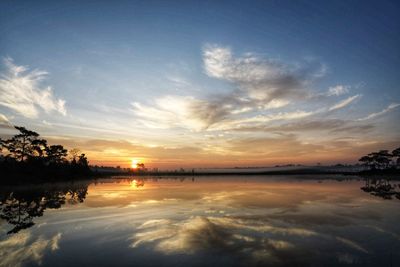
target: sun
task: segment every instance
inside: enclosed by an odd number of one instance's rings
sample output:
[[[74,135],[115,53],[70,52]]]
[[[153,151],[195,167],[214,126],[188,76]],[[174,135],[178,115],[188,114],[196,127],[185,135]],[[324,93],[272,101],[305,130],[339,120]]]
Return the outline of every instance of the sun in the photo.
[[[135,159],[132,159],[131,166],[134,170],[135,169],[137,168],[137,164],[139,163],[139,160]]]

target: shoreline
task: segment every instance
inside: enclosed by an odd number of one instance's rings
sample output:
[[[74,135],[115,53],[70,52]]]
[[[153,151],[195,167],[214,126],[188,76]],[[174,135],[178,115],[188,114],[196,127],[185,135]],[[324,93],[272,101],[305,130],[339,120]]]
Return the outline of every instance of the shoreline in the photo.
[[[128,179],[137,177],[141,178],[154,177],[162,178],[163,177],[192,177],[227,176],[281,176],[310,175],[314,176],[321,175],[337,175],[345,177],[356,176],[363,178],[372,178],[376,177],[382,178],[383,175],[386,179],[400,178],[400,169],[392,170],[367,171],[353,172],[323,171],[312,169],[304,169],[300,171],[298,170],[251,172],[246,171],[240,172],[195,172],[191,173],[187,172],[91,172],[90,174],[73,176],[68,178],[64,175],[50,178],[46,177],[40,178],[39,174],[14,174],[12,179],[0,180],[0,185],[16,185],[39,184],[48,183],[69,182],[90,181],[94,181],[98,179],[108,179],[106,178],[119,179],[116,177],[122,177]],[[32,180],[28,180],[26,176],[36,177]]]

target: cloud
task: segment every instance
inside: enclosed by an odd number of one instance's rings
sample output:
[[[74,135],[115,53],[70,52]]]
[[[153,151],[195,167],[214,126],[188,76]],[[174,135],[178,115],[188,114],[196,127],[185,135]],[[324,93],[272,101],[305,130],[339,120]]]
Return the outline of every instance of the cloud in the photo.
[[[357,119],[359,120],[357,121],[363,121],[371,119],[373,119],[380,116],[385,114],[390,111],[396,108],[400,105],[399,103],[391,103],[389,106],[382,110],[378,112],[370,114],[365,117]]]
[[[230,81],[243,83],[248,82],[250,83],[268,80],[272,81],[281,78],[284,74],[283,66],[270,60],[261,60],[253,55],[249,54],[241,58],[234,58],[230,48],[226,47],[221,47],[214,45],[207,45],[203,52],[204,67],[206,72],[209,76]]]
[[[184,78],[177,75],[167,75],[166,78],[169,81],[175,86],[178,88],[190,87],[190,82],[188,81]]]
[[[306,124],[314,130],[325,130],[324,125],[334,132],[338,132],[338,128],[350,132],[359,129],[363,131],[373,129],[372,125],[360,125],[347,121],[342,125],[340,120],[325,122],[325,119],[313,119],[311,124],[304,119],[312,116],[341,109],[361,98],[362,94],[357,94],[340,101],[329,108],[315,107],[320,103],[320,99],[314,96],[335,97],[349,93],[350,86],[339,84],[330,88],[326,93],[315,94],[309,89],[315,79],[323,76],[326,68],[321,64],[317,66],[312,64],[286,64],[280,61],[250,53],[236,56],[229,47],[224,47],[216,45],[206,45],[203,50],[204,73],[210,77],[226,81],[232,84],[233,88],[228,93],[208,95],[202,98],[190,96],[182,96],[172,95],[160,97],[145,105],[137,102],[132,103],[133,111],[139,122],[148,127],[161,129],[178,128],[188,129],[194,131],[227,131],[231,130],[252,132],[261,131],[290,131],[290,127],[293,131],[309,130],[301,125]],[[301,103],[314,108],[312,110],[292,109],[287,111],[279,111],[282,107],[297,106]]]
[[[268,123],[275,121],[285,121],[296,120],[308,117],[316,113],[316,111],[308,111],[298,110],[291,112],[283,112],[273,113],[265,115],[256,115],[251,117],[234,119],[230,120],[223,121],[214,125],[210,127],[210,130],[217,130],[221,131],[234,130],[257,128],[266,128]]]
[[[233,84],[233,89],[226,93],[208,95],[202,98],[197,98],[190,96],[183,96],[171,95],[158,98],[147,105],[136,102],[132,103],[133,111],[143,125],[152,128],[174,128],[179,127],[197,131],[209,129],[222,129],[221,124],[230,124],[254,121],[264,121],[293,119],[313,113],[308,111],[282,112],[275,114],[261,114],[259,113],[283,108],[291,104],[294,99],[306,100],[309,94],[306,87],[315,77],[319,76],[320,68],[297,64],[286,64],[267,58],[247,53],[240,57],[235,57],[229,48],[212,45],[207,45],[203,50],[203,60],[205,73],[210,77],[224,80]]]
[[[282,112],[274,114],[264,115],[259,115],[254,117],[241,120],[237,121],[237,123],[259,122],[268,122],[276,120],[291,120],[295,119],[304,118],[314,114],[314,112],[310,112],[299,110],[298,111],[290,112]]]
[[[228,130],[246,126],[257,123],[265,123],[280,120],[284,121],[305,118],[316,113],[313,111],[308,111],[298,110],[290,112],[280,112],[267,114],[263,115],[261,114],[237,118],[234,116],[251,111],[251,107],[234,108],[230,105],[217,104],[217,102],[201,100],[186,96],[166,96],[155,100],[153,106],[145,106],[137,102],[132,103],[132,110],[139,119],[141,123],[149,128],[158,128],[162,129],[175,128],[184,128],[196,131],[208,129],[211,130]],[[269,103],[271,109],[285,106],[287,102],[276,100]]]
[[[267,105],[270,101],[278,99],[294,98],[304,98],[307,94],[304,89],[306,85],[310,83],[316,77],[316,73],[320,72],[321,67],[315,68],[310,65],[287,64],[268,58],[262,57],[248,53],[240,57],[235,57],[230,48],[213,45],[206,45],[203,51],[203,58],[205,73],[211,77],[229,81],[235,84],[246,97],[256,102],[262,106]]]
[[[324,145],[316,143],[309,143],[298,140],[297,136],[293,134],[286,134],[276,137],[253,137],[248,138],[236,139],[231,141],[227,144],[230,151],[242,154],[249,154],[256,158],[261,156],[270,158],[268,159],[286,158],[286,159],[299,157],[303,155],[316,153],[324,150]],[[290,156],[286,153],[290,148]]]
[[[330,87],[327,94],[329,96],[339,96],[345,94],[347,94],[349,92],[350,86],[341,85],[337,85],[333,87]]]
[[[341,101],[329,108],[329,111],[332,111],[337,110],[343,108],[347,106],[358,99],[362,97],[362,95],[358,94],[353,96],[352,96],[345,99]]]
[[[37,118],[41,109],[48,113],[55,111],[60,113],[66,116],[65,100],[54,97],[52,89],[50,86],[44,88],[40,86],[41,81],[43,81],[48,73],[44,71],[36,70],[30,70],[26,67],[16,65],[11,58],[5,58],[3,62],[7,70],[1,75],[0,82],[0,105],[4,106],[28,118]]]
[[[9,122],[8,118],[4,115],[0,113],[0,123],[3,124],[9,124]]]
[[[0,124],[5,125],[11,125],[10,121],[7,117],[6,115],[0,113]]]
[[[358,133],[368,131],[374,128],[374,125],[370,124],[363,124],[355,123],[351,120],[333,119],[306,119],[301,120],[297,120],[294,122],[284,123],[279,125],[273,126],[263,125],[265,124],[257,125],[244,126],[231,129],[236,131],[251,132],[263,131],[264,132],[305,132],[320,131],[343,132],[353,132]]]
[[[159,128],[163,129],[172,128],[183,128],[196,131],[203,130],[214,124],[226,119],[233,114],[248,112],[252,108],[246,109],[246,107],[240,108],[240,106],[230,103],[231,101],[222,97],[208,100],[201,99],[197,99],[191,96],[184,96],[170,95],[155,99],[152,106],[146,106],[136,102],[132,103],[132,110],[139,119],[142,124],[150,128]]]
[[[354,249],[367,254],[368,252],[367,250],[357,243],[351,240],[344,238],[340,237],[336,237],[337,240],[342,243]]]
[[[13,125],[11,123],[7,117],[3,114],[0,113],[0,128],[10,128],[14,129]]]
[[[132,103],[133,112],[142,119],[139,121],[150,128],[161,128],[163,129],[168,128],[181,127],[195,130],[199,130],[207,126],[207,121],[212,120],[216,114],[206,114],[200,112],[203,107],[212,104],[191,97],[177,96],[167,96],[156,99],[153,107],[145,106],[136,102]]]

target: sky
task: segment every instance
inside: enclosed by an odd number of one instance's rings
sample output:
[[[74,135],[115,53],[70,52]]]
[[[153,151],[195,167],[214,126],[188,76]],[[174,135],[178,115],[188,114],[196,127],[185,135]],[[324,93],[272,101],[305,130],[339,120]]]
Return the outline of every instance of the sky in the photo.
[[[400,4],[393,1],[118,1],[7,1],[0,2],[0,135],[4,138],[15,133],[11,125],[24,126],[39,133],[52,144],[61,144],[69,149],[77,148],[86,153],[91,164],[128,167],[133,158],[149,166],[164,169],[202,167],[271,166],[279,164],[317,164],[355,163],[363,154],[382,149],[392,150],[400,146],[400,88]]]

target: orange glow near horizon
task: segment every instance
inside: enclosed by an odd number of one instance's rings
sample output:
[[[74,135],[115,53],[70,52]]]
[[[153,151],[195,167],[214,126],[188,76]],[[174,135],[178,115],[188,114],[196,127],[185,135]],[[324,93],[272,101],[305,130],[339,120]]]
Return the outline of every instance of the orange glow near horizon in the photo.
[[[362,155],[366,155],[372,151],[377,151],[382,148],[392,150],[397,146],[393,144],[384,146],[379,142],[356,148],[350,147],[337,149],[332,149],[328,152],[323,150],[319,151],[314,151],[305,149],[298,152],[291,152],[292,147],[282,144],[282,151],[278,151],[271,154],[267,151],[261,151],[251,152],[245,151],[238,154],[238,150],[228,150],[232,153],[220,154],[212,150],[205,151],[196,149],[187,151],[182,148],[157,148],[157,150],[152,150],[136,148],[134,156],[131,149],[127,150],[122,147],[118,147],[113,143],[103,140],[99,140],[94,147],[90,145],[80,147],[82,151],[85,151],[91,165],[126,168],[137,170],[137,164],[144,163],[147,169],[151,169],[156,168],[160,170],[173,170],[182,168],[186,169],[199,168],[223,168],[246,167],[272,167],[276,165],[299,164],[310,166],[314,166],[318,163],[325,165],[334,165],[339,163],[346,164],[355,164]],[[261,147],[258,143],[249,145],[249,147]],[[75,147],[71,145],[67,148]]]

